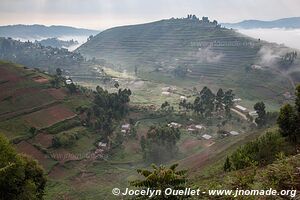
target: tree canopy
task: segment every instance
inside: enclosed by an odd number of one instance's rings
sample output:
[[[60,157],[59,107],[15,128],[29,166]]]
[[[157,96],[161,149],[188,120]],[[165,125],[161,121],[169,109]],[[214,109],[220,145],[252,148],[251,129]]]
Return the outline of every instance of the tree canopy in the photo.
[[[5,137],[0,134],[0,199],[7,200],[39,200],[43,199],[44,191],[46,183],[46,178],[43,170],[41,166],[34,160],[24,155],[19,155],[16,151]]]

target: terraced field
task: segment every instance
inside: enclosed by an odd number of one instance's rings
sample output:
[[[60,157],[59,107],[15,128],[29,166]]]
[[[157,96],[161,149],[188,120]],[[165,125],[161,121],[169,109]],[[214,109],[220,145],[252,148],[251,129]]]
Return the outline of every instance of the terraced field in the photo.
[[[254,39],[236,32],[233,30],[219,27],[210,23],[205,23],[202,21],[186,19],[170,19],[144,24],[118,27],[106,30],[100,33],[91,40],[84,44],[76,50],[89,58],[104,59],[107,63],[111,63],[114,69],[120,71],[126,70],[133,75],[136,67],[138,72],[138,77],[156,84],[165,84],[174,85],[180,88],[201,87],[207,85],[216,90],[220,87],[233,89],[238,96],[245,100],[244,106],[251,107],[257,101],[262,100],[269,104],[269,110],[276,110],[282,103],[287,102],[283,94],[288,92],[293,93],[294,84],[300,81],[296,72],[300,70],[300,59],[298,58],[290,69],[284,70],[278,67],[276,63],[266,63],[265,60],[268,55],[264,54],[263,50],[267,50],[274,53],[273,57],[280,57],[286,52],[294,50],[275,44],[271,44],[261,40]],[[185,67],[189,70],[185,77],[176,77],[174,72],[177,67]],[[252,65],[261,65],[263,69],[251,70]],[[90,80],[86,79],[80,82],[98,82],[92,76]]]

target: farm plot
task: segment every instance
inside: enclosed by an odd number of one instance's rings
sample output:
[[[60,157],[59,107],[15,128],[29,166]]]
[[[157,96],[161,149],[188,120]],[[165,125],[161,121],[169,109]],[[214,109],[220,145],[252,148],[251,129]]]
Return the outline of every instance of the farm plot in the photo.
[[[77,115],[65,107],[61,105],[56,105],[51,107],[50,107],[24,116],[24,120],[30,124],[30,125],[39,129],[49,127],[61,121],[63,121],[69,119],[70,119],[76,116]]]
[[[42,91],[31,88],[27,88],[29,89],[25,89],[17,90],[11,97],[11,98],[4,100],[0,102],[0,115],[23,110],[23,109],[27,109],[37,107],[43,105],[49,104],[49,103],[54,101],[55,99],[51,96],[45,91]]]
[[[52,144],[53,135],[45,133],[46,132],[42,132],[40,133],[33,138],[33,139],[29,142],[38,144],[40,145],[44,148],[49,148]]]
[[[47,91],[51,96],[57,100],[63,100],[67,95],[65,90],[61,88],[62,89],[58,89],[50,88],[52,89],[47,89]]]
[[[24,153],[28,155],[33,157],[34,159],[38,160],[41,165],[48,171],[56,164],[56,161],[53,160],[48,156],[29,143],[25,141],[23,141],[16,145],[17,150],[21,153]]]

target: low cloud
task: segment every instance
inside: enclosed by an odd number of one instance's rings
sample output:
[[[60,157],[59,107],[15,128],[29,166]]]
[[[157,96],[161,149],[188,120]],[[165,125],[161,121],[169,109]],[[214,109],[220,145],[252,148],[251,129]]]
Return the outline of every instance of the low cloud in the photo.
[[[196,58],[199,63],[216,63],[220,62],[224,55],[223,53],[218,53],[213,51],[210,47],[205,47],[207,48],[199,48],[197,52],[195,53],[193,57]]]

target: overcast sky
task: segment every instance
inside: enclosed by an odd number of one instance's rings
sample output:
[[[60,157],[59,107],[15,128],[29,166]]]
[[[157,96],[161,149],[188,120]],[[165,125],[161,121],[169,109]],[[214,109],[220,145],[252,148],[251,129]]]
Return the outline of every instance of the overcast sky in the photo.
[[[57,25],[65,25],[96,29],[102,29],[120,25],[134,24],[147,22],[174,17],[185,17],[188,13],[195,14],[200,17],[207,16],[211,19],[215,19],[220,22],[236,22],[247,19],[271,20],[280,18],[300,16],[300,0],[0,0],[0,25],[17,24],[34,24]]]

